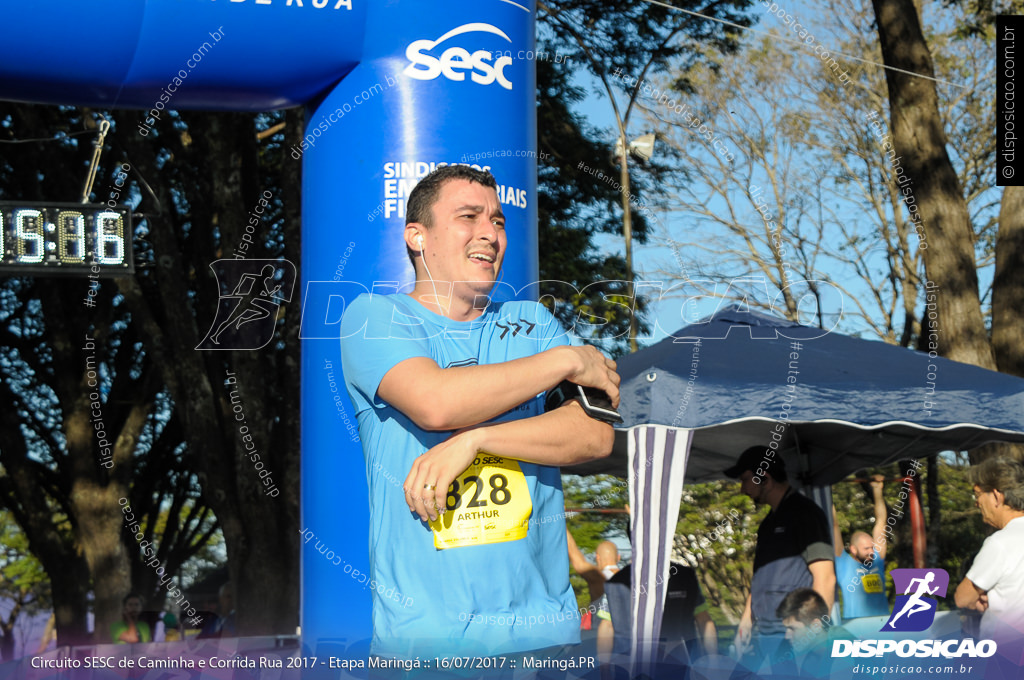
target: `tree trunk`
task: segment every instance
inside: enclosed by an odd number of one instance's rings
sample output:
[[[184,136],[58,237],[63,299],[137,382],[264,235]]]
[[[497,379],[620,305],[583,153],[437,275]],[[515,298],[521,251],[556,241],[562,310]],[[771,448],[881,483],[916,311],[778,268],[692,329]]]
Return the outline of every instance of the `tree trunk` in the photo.
[[[45,561],[39,553],[34,553],[44,566],[51,581],[57,637],[57,646],[73,646],[89,644],[91,640],[87,627],[89,585],[84,579],[67,577],[68,572],[81,569],[81,573],[86,573],[88,566],[84,558],[80,556],[70,561],[59,558],[55,560],[49,556]],[[101,636],[109,636],[109,631],[94,630]]]
[[[255,128],[251,115],[194,113],[184,116],[189,132],[180,152],[194,158],[202,193],[188,198],[188,215],[166,214],[176,206],[167,189],[159,189],[164,216],[153,215],[150,235],[158,264],[154,279],[143,288],[130,279],[121,287],[162,372],[188,440],[191,465],[199,474],[206,501],[217,516],[224,537],[240,635],[293,633],[298,621],[298,384],[298,319],[288,319],[286,350],[276,349],[276,343],[257,351],[204,352],[195,350],[219,302],[209,264],[227,255],[245,232],[248,214],[266,187],[262,186],[259,157],[264,151],[254,146]],[[243,445],[225,382],[227,369],[235,373],[244,415],[265,468],[270,470],[281,495],[269,497]],[[139,160],[143,176],[160,176],[152,149],[138,141],[131,155]],[[284,177],[294,176],[293,191],[299,176],[297,164],[286,155]],[[250,258],[268,257],[266,249],[257,244],[245,254]],[[260,223],[252,240],[258,244],[266,237],[267,223]],[[187,241],[183,241],[175,221],[191,223]],[[297,207],[291,208],[294,222],[285,229],[298,230]],[[297,193],[276,198],[286,203],[297,201]],[[214,228],[220,231],[219,241],[212,236]]]
[[[1005,187],[1003,192],[995,250],[995,268],[992,298],[992,343],[998,370],[1024,378],[1024,324],[1021,319],[1021,312],[1024,308],[1024,186]]]
[[[921,218],[923,256],[927,277],[937,289],[938,352],[951,359],[991,369],[997,368],[981,310],[973,245],[974,237],[969,215],[958,178],[946,151],[947,141],[939,112],[935,83],[927,79],[887,69],[886,74],[890,102],[892,139],[896,155],[910,180],[903,186],[909,209],[916,202]],[[913,0],[873,0],[884,64],[928,77],[935,77],[932,63]],[[925,323],[921,333],[930,332]]]
[[[140,381],[142,388],[130,381],[132,354],[127,352],[110,352],[104,343],[112,317],[113,308],[105,304],[108,297],[105,293],[95,296],[100,302],[95,309],[83,309],[78,299],[68,296],[65,285],[49,282],[40,289],[50,343],[63,349],[55,359],[53,387],[63,407],[63,427],[66,443],[61,473],[66,482],[67,501],[73,520],[74,545],[67,548],[83,555],[92,583],[95,643],[107,643],[110,624],[121,618],[123,598],[131,589],[129,560],[121,539],[125,518],[118,499],[128,496],[136,446],[151,409],[153,387],[145,377]],[[118,386],[131,385],[137,390],[132,404],[126,408],[115,399],[102,397],[102,365],[114,378],[110,394],[124,393]],[[110,448],[109,457],[101,456],[101,448]],[[142,368],[143,377],[149,375],[149,368]]]
[[[111,624],[121,619],[123,598],[132,590],[129,556],[121,539],[121,534],[125,529],[125,517],[119,499],[128,497],[129,487],[112,474],[109,480],[96,479],[108,476],[96,470],[97,460],[93,446],[95,438],[90,430],[88,446],[83,449],[72,447],[69,438],[69,455],[75,459],[75,472],[71,485],[70,503],[78,526],[78,540],[92,576],[95,607],[95,642],[100,643],[110,642],[106,634]],[[113,464],[131,467],[133,454],[151,407],[146,395],[138,395],[140,401],[135,404],[129,418],[115,439],[111,420],[106,421],[108,436],[114,440]],[[88,421],[88,414],[82,409],[77,409],[70,421]]]
[[[927,478],[925,484],[927,491],[927,510],[928,514],[927,531],[928,538],[927,549],[927,564],[932,565],[939,564],[939,538],[942,534],[941,498],[939,493],[940,473],[940,468],[937,455],[927,457]]]

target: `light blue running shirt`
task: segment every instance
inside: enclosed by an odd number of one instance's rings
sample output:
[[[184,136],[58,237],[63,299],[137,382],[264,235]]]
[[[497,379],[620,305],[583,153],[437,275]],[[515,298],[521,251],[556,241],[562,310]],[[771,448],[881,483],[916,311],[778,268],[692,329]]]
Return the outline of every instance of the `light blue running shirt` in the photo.
[[[873,616],[889,616],[890,610],[884,587],[886,574],[884,561],[879,555],[877,551],[873,551],[871,566],[867,568],[846,551],[835,558],[836,576],[842,599],[842,616],[844,621],[855,618]]]
[[[370,501],[370,547],[371,577],[374,582],[372,654],[423,659],[437,655],[497,655],[579,642],[579,616],[569,574],[560,468],[517,462],[522,475],[493,468],[474,480],[462,479],[460,508],[446,513],[444,518],[487,518],[478,525],[494,542],[479,544],[479,536],[457,546],[438,550],[431,527],[408,509],[402,487],[415,458],[451,436],[451,432],[426,432],[376,395],[383,376],[399,362],[415,357],[429,357],[442,368],[504,362],[533,355],[556,346],[581,344],[541,305],[533,302],[492,303],[480,317],[470,322],[455,321],[431,312],[406,294],[389,295],[360,295],[345,312],[342,323],[342,364],[348,393],[355,408],[367,467]],[[524,505],[532,502],[532,510],[521,518],[519,533],[525,528],[525,537],[510,539],[495,526],[503,513]],[[543,394],[494,419],[495,423],[543,414]]]

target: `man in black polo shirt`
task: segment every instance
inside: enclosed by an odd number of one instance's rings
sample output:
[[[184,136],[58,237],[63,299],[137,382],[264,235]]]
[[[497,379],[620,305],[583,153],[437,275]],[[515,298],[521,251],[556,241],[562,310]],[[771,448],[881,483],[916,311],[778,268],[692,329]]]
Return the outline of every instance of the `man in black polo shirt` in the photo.
[[[750,593],[737,632],[735,642],[737,651],[741,656],[750,651],[759,659],[771,660],[785,653],[785,628],[775,612],[786,594],[798,588],[812,587],[822,598],[830,611],[834,598],[836,582],[830,533],[825,514],[813,501],[797,492],[789,485],[784,463],[774,450],[762,446],[745,449],[735,465],[725,471],[726,476],[740,479],[741,490],[757,504],[767,504],[772,508],[759,527]]]

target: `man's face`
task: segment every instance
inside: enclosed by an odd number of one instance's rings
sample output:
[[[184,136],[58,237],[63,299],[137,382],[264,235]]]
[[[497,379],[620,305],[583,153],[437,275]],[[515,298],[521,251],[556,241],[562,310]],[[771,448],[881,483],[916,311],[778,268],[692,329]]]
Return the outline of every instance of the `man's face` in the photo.
[[[123,612],[126,620],[132,620],[137,619],[142,610],[142,603],[138,598],[132,597],[125,602],[123,608]]]
[[[976,504],[980,511],[984,522],[997,528],[1001,528],[996,522],[995,517],[996,503],[995,491],[984,492],[977,484],[973,488]]]
[[[862,563],[873,555],[873,544],[872,539],[862,534],[851,540],[850,551],[851,556]]]
[[[788,617],[781,622],[786,629],[785,636],[793,648],[794,653],[800,654],[812,648],[818,640],[820,631],[820,627],[815,625],[809,626],[801,621],[794,617]]]
[[[747,470],[742,473],[739,478],[741,484],[740,491],[749,496],[755,504],[763,503],[764,488],[768,478],[767,474],[760,476],[757,481],[761,483],[755,483],[755,475],[754,471]]]
[[[458,287],[452,295],[471,298],[477,295],[488,295],[498,277],[506,246],[505,220],[495,190],[467,180],[455,179],[443,184],[437,201],[432,207],[433,225],[422,230],[424,258],[431,278],[435,281],[452,283]],[[438,293],[443,296],[448,291],[439,289]]]

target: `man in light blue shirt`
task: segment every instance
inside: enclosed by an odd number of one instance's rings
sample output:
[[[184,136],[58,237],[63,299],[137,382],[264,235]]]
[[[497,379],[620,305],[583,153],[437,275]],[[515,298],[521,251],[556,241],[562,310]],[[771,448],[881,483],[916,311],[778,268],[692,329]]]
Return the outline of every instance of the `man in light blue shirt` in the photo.
[[[854,618],[873,616],[889,616],[889,606],[885,591],[885,581],[886,575],[884,559],[887,552],[887,542],[885,534],[887,511],[882,495],[884,477],[876,474],[870,482],[874,505],[875,520],[871,537],[864,531],[856,531],[850,536],[849,552],[844,551],[841,533],[835,521],[835,509],[833,505],[833,523],[836,578],[842,600],[842,619],[847,620]]]
[[[507,241],[495,180],[490,174],[464,166],[444,166],[422,179],[409,196],[404,239],[417,276],[411,294],[359,296],[346,310],[342,324],[342,359],[346,385],[357,414],[370,488],[370,552],[374,602],[372,654],[402,659],[505,654],[578,643],[579,615],[570,583],[559,467],[609,455],[613,437],[611,425],[588,416],[577,400],[545,411],[543,394],[565,380],[604,391],[617,407],[619,378],[614,363],[592,347],[580,347],[545,308],[534,302],[493,302],[488,298],[498,276]]]

